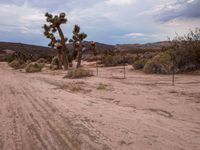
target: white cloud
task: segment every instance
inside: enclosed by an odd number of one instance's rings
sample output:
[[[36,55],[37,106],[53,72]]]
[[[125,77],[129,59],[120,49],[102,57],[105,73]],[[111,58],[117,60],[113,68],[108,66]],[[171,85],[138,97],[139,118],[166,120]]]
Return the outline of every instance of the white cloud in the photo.
[[[130,37],[134,37],[134,36],[138,37],[145,36],[145,34],[143,33],[128,33],[130,34],[125,34],[125,36]]]
[[[135,2],[135,0],[108,0],[105,2],[109,5],[128,5]]]
[[[21,6],[19,6],[12,4],[11,5],[7,4],[0,4],[0,20],[2,20],[2,22],[0,24],[1,28],[0,29],[2,31],[9,31],[7,32],[17,31],[22,33],[41,34],[41,27],[44,19],[43,15],[45,11],[43,11],[43,10],[30,7],[25,4]]]
[[[196,0],[188,0],[187,3],[192,3]]]
[[[189,19],[194,13],[192,8],[190,12],[184,13],[187,17],[181,20],[178,18],[174,19],[174,14],[184,11],[186,6],[194,6],[198,7],[199,0],[123,0],[89,0],[85,1],[81,0],[72,1],[64,0],[56,1],[58,0],[44,0],[40,3],[41,0],[30,1],[24,0],[4,0],[0,1],[0,17],[1,21],[0,26],[0,39],[6,40],[4,33],[8,33],[14,35],[18,40],[18,35],[13,34],[24,33],[23,36],[28,39],[32,36],[37,37],[37,41],[43,41],[45,37],[38,35],[43,33],[41,26],[45,23],[44,13],[48,10],[54,14],[64,11],[67,13],[68,23],[62,26],[65,34],[70,38],[72,30],[74,24],[79,24],[81,27],[81,31],[88,33],[88,40],[95,40],[101,42],[116,44],[114,43],[129,43],[158,41],[167,39],[166,37],[176,32],[180,33],[180,32],[184,33],[190,29],[199,25],[200,20],[197,15],[195,19]],[[159,21],[159,17],[163,18],[167,18],[168,23],[164,20],[163,22]],[[7,38],[8,39],[13,39],[12,35]],[[172,18],[174,20],[169,20],[168,18]],[[182,5],[183,1],[185,5]],[[29,42],[32,42],[31,38]]]

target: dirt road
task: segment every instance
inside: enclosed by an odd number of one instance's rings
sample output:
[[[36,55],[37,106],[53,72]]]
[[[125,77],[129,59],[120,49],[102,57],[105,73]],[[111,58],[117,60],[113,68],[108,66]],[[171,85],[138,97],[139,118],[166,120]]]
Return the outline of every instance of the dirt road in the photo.
[[[146,75],[129,70],[128,79],[123,80],[119,79],[94,77],[78,80],[62,79],[63,74],[53,75],[46,72],[33,74],[26,74],[11,69],[4,63],[0,63],[0,150],[77,150],[81,149],[86,150],[107,150],[111,149],[124,150],[200,150],[200,76],[180,75],[176,77],[176,86],[172,87],[169,81],[170,76],[164,76]]]

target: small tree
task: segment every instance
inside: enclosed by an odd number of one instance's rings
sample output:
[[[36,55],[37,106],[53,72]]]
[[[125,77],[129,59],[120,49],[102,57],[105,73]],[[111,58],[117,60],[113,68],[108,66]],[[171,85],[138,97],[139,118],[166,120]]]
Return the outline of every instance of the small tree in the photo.
[[[53,47],[51,48],[56,48],[58,51],[59,64],[59,68],[61,68],[63,63],[63,65],[65,70],[68,69],[68,54],[69,52],[67,48],[66,43],[68,39],[64,37],[63,31],[62,30],[60,26],[63,24],[66,24],[67,20],[65,13],[60,13],[58,17],[58,15],[53,16],[53,15],[47,12],[45,15],[46,19],[46,20],[48,24],[44,24],[43,29],[44,27],[44,35],[52,41],[47,45]],[[55,33],[58,32],[60,39],[56,39]]]
[[[81,65],[82,55],[85,48],[86,50],[84,43],[83,45],[83,41],[87,36],[87,34],[83,33],[84,32],[80,33],[80,28],[77,24],[76,26],[75,24],[74,29],[72,33],[73,33],[72,39],[70,39],[70,42],[74,43],[73,44],[74,49],[73,52],[73,56],[75,60],[78,52],[78,55],[77,66],[75,67],[79,68]]]

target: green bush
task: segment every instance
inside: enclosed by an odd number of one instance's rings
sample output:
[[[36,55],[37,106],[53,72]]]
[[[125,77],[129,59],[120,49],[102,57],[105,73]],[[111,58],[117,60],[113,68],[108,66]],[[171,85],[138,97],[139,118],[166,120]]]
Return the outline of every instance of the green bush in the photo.
[[[22,60],[15,59],[14,61],[13,59],[13,61],[9,63],[9,67],[10,66],[15,69],[21,69],[25,67],[26,65],[24,61]]]
[[[104,65],[107,67],[109,66],[113,66],[115,63],[114,57],[111,55],[106,55],[102,58],[104,59],[102,60]]]
[[[154,58],[148,61],[147,62],[144,67],[144,72],[147,73],[165,74],[168,74],[172,72],[172,62],[170,54],[170,52],[168,51],[164,52],[162,52],[153,57]]]
[[[67,78],[77,78],[88,77],[93,76],[93,72],[91,70],[87,70],[80,68],[76,69],[68,70],[68,72],[66,76],[64,77]]]
[[[123,65],[124,63],[129,64],[133,64],[135,56],[133,55],[124,55],[124,56],[121,54],[116,52],[115,54],[104,54],[103,57],[98,56],[96,57],[97,59],[95,60],[101,60],[101,64],[104,64],[105,67],[116,66]]]
[[[44,66],[44,64],[35,62],[31,62],[33,63],[28,64],[25,69],[25,70],[27,73],[40,72]]]
[[[102,59],[102,64],[103,64],[107,67],[120,65],[124,63],[124,61],[127,62],[127,60],[123,60],[125,59],[120,55],[114,55],[106,54],[108,55],[104,55]]]
[[[133,65],[134,69],[139,70],[139,69],[143,69],[147,61],[146,59],[140,59],[136,61],[133,63]]]

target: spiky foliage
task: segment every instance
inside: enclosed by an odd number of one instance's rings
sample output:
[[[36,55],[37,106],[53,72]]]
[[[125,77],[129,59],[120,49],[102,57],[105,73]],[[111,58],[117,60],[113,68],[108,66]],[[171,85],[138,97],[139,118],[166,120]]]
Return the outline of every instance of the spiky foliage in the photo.
[[[64,37],[64,35],[60,26],[67,23],[67,19],[65,13],[63,13],[63,12],[58,15],[53,16],[53,15],[47,12],[48,13],[45,13],[46,20],[47,24],[44,24],[43,28],[44,30],[44,36],[49,39],[50,39],[50,43],[47,45],[58,50],[58,56],[60,60],[59,61],[63,63],[64,67],[64,69],[67,69],[68,67],[68,57],[66,56],[68,52],[66,45],[66,43],[68,40],[68,39]],[[55,33],[58,32],[60,37],[60,39],[56,39]]]
[[[74,50],[73,51],[73,59],[76,59],[77,55],[78,55],[77,69],[79,66],[80,68],[82,56],[84,45],[83,46],[83,41],[86,37],[87,39],[87,34],[83,33],[85,32],[80,32],[80,27],[77,25],[75,25],[72,34],[73,32],[72,40],[71,38],[69,42],[73,43]]]
[[[89,44],[91,44],[91,50],[92,50],[94,55],[96,56],[97,55],[96,48],[96,42],[93,41]]]

